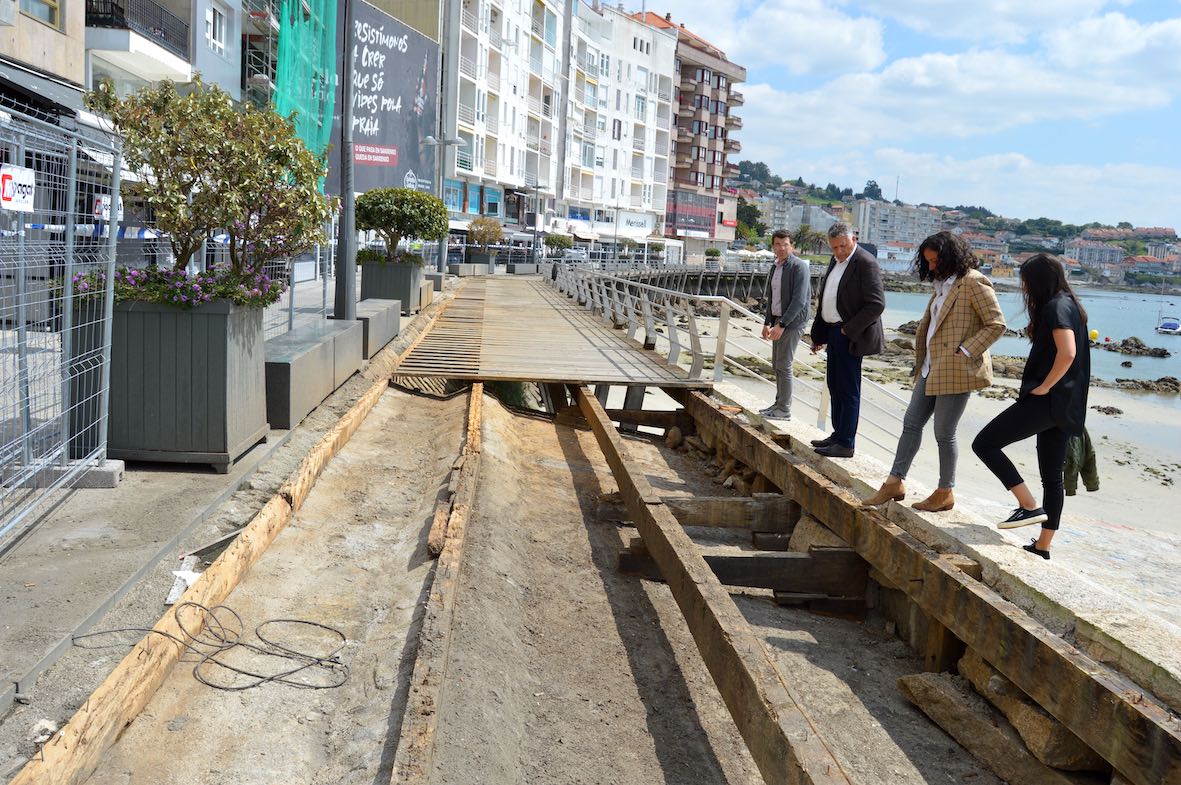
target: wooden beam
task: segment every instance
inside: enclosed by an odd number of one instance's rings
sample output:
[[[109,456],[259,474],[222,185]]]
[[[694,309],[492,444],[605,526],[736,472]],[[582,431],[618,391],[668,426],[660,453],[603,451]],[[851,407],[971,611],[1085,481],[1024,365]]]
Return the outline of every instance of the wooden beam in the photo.
[[[763,532],[791,533],[800,516],[800,506],[789,498],[780,494],[760,494],[749,497],[684,497],[664,496],[661,500],[684,526],[693,526],[748,529]]]
[[[629,512],[676,601],[711,675],[765,781],[770,785],[786,783],[849,783],[848,779],[762,647],[746,621],[672,513],[650,487],[642,471],[633,464],[623,440],[587,387],[580,387],[578,401],[613,472]]]
[[[783,592],[812,594],[823,597],[864,597],[867,570],[864,560],[850,551],[838,549],[819,549],[811,553],[785,552],[737,554],[725,554],[702,552],[702,556],[720,582],[728,586],[772,589]],[[648,555],[629,550],[620,554],[620,570],[658,581],[663,575]]]
[[[682,410],[667,411],[643,410],[607,409],[607,415],[613,422],[626,423],[657,428],[685,427],[692,424],[692,418]],[[575,417],[580,421],[585,421],[576,405],[563,407],[557,414],[560,416]]]
[[[415,660],[390,781],[404,785],[418,785],[429,782],[443,683],[446,676],[455,606],[458,598],[460,574],[467,523],[475,497],[482,440],[481,434],[482,418],[483,384],[475,383],[471,389],[462,462],[457,461],[459,480],[442,550],[437,562],[418,640]]]
[[[860,500],[777,446],[773,441],[727,414],[700,392],[685,391],[680,398],[699,426],[720,435],[734,456],[768,476],[801,506],[849,544],[876,569],[965,644],[976,651],[1136,785],[1181,784],[1181,722],[1131,680],[1064,641],[1012,603],[878,513],[860,508]]]

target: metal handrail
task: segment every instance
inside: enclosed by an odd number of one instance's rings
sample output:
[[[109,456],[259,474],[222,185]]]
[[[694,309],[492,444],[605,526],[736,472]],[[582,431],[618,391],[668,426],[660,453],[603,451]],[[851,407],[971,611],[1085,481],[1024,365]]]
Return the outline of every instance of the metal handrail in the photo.
[[[623,273],[636,271],[630,263],[604,264],[560,264],[555,283],[560,291],[572,296],[616,325],[627,326],[629,338],[634,338],[643,319],[645,346],[654,347],[661,341],[669,344],[669,363],[677,364],[681,348],[677,327],[677,317],[685,317],[691,347],[690,378],[701,379],[705,358],[700,339],[702,335],[693,306],[709,304],[719,306],[718,327],[713,356],[713,379],[722,381],[724,369],[728,367],[768,385],[775,385],[737,357],[752,358],[760,365],[772,367],[771,362],[741,345],[738,341],[753,339],[766,346],[771,343],[742,322],[729,319],[732,312],[762,324],[762,316],[724,296],[692,294],[656,286],[605,272],[601,268],[621,268]],[[887,396],[895,406],[888,408],[865,396],[862,402],[899,424],[897,430],[869,417],[864,419],[893,438],[898,436],[908,401],[871,379],[863,379],[863,384]],[[805,388],[818,393],[817,427],[825,430],[829,405],[827,385],[813,385],[809,380],[797,377],[796,381]],[[664,314],[669,334],[664,336],[655,331],[655,315]],[[796,360],[815,374],[824,375],[806,356]],[[861,437],[884,449],[892,449],[863,433]]]

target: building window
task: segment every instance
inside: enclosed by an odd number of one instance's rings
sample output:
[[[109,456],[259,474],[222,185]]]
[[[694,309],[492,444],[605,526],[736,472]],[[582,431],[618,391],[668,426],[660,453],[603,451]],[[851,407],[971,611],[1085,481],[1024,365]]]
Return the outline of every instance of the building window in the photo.
[[[443,198],[446,206],[449,211],[456,212],[461,212],[463,203],[464,185],[459,181],[448,179],[444,181]]]
[[[622,124],[620,119],[613,120],[612,133],[612,140],[620,140],[622,137]]]
[[[61,6],[61,0],[20,0],[20,10],[25,14],[55,28],[61,29],[63,25]]]
[[[599,67],[599,72],[602,77],[609,77],[610,73],[610,56],[606,54],[600,54]]]
[[[205,22],[205,39],[208,47],[217,54],[225,54],[226,30],[226,13],[217,6],[212,5],[206,9]]]

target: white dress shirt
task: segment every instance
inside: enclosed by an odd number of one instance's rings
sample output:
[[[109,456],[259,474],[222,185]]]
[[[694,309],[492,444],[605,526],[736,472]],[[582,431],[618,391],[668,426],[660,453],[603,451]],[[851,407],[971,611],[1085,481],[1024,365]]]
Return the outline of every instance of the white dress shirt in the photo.
[[[835,264],[824,286],[821,305],[821,315],[824,322],[831,324],[836,324],[843,321],[837,308],[837,293],[841,279],[848,266],[849,260],[856,251],[857,247],[855,244],[853,250],[846,259]]]
[[[943,280],[935,280],[934,285],[934,291],[935,295],[930,304],[930,318],[926,336],[926,350],[923,367],[921,372],[924,379],[928,377],[931,367],[931,342],[935,333],[939,315],[951,290],[959,279],[959,276],[953,276]]]

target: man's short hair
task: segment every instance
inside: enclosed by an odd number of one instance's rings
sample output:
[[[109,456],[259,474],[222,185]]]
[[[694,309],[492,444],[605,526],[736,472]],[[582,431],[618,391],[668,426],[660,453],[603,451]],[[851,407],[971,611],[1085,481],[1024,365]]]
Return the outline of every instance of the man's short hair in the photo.
[[[789,231],[782,229],[777,229],[772,235],[772,243],[777,239],[782,239],[786,238],[790,241],[791,237]]]
[[[843,236],[852,238],[855,237],[854,230],[847,224],[843,222],[836,222],[829,227],[827,231],[827,238],[832,239]]]

